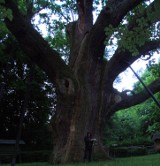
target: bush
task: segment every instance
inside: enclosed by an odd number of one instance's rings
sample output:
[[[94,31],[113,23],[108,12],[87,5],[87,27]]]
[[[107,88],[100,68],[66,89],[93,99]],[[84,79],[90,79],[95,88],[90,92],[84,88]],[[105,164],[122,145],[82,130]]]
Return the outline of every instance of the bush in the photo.
[[[45,162],[49,160],[49,157],[51,153],[51,151],[25,151],[27,152],[23,152],[21,155],[21,161],[24,162],[36,162],[34,161],[39,162]]]
[[[147,137],[138,137],[135,139],[130,139],[132,140],[128,139],[124,140],[120,142],[121,145],[125,146],[129,145],[127,146],[132,145],[134,146],[135,144],[135,146],[140,145],[150,145],[154,143],[151,141],[151,138],[146,136]]]
[[[113,157],[124,157],[135,156],[146,155],[147,153],[147,149],[144,147],[132,146],[130,147],[111,147],[110,150],[110,155]]]

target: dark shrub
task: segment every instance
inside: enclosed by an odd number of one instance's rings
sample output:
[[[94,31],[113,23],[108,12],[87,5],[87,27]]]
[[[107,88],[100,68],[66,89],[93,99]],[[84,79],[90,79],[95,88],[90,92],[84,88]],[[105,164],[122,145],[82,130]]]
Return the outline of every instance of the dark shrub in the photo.
[[[22,163],[23,162],[36,162],[34,161],[39,162],[45,162],[49,160],[49,157],[51,153],[51,151],[29,151],[27,152],[23,152],[21,156]]]
[[[110,150],[110,155],[113,157],[124,157],[135,156],[146,155],[147,153],[147,149],[145,147],[131,146],[129,147],[111,147]]]

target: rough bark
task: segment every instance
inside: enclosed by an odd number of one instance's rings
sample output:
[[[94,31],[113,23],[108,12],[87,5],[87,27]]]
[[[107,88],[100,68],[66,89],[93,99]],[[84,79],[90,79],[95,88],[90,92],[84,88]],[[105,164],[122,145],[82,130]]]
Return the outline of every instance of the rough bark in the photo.
[[[104,152],[103,141],[103,133],[106,122],[114,112],[120,109],[129,107],[147,99],[150,96],[143,97],[142,93],[135,95],[134,98],[135,102],[133,102],[132,97],[123,98],[123,100],[117,100],[122,94],[113,88],[113,82],[118,75],[128,67],[128,64],[123,62],[126,60],[131,63],[132,63],[141,56],[139,55],[133,57],[129,51],[120,52],[119,47],[110,61],[104,61],[103,56],[105,47],[104,42],[105,38],[106,38],[104,29],[110,25],[117,27],[128,12],[141,3],[143,0],[125,0],[121,1],[117,0],[109,0],[105,7],[100,13],[96,22],[93,26],[92,9],[92,5],[93,1],[87,0],[77,0],[77,5],[79,17],[77,21],[71,23],[67,26],[67,30],[70,40],[70,54],[69,65],[66,65],[60,57],[58,53],[50,48],[48,44],[33,27],[28,18],[22,15],[12,0],[5,0],[5,7],[10,8],[13,13],[13,20],[6,19],[5,21],[8,28],[20,43],[22,48],[29,57],[46,72],[49,77],[56,85],[57,99],[57,107],[56,114],[52,117],[53,137],[53,152],[51,156],[51,161],[57,163],[61,163],[82,161],[84,148],[83,139],[87,131],[92,132],[94,137],[96,137],[99,145],[94,148],[98,155],[107,158],[109,154]],[[138,49],[141,54],[156,48],[159,47],[159,41],[147,43]],[[159,91],[158,84],[154,84],[155,92]]]

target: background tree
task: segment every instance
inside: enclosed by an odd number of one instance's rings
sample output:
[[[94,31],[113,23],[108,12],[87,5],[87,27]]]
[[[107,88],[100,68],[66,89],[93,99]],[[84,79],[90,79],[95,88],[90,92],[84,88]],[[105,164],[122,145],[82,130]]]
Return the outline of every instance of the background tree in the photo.
[[[116,111],[138,104],[150,97],[144,90],[132,96],[127,96],[126,94],[119,92],[113,88],[113,83],[119,74],[125,70],[128,66],[127,62],[132,63],[142,55],[159,48],[160,44],[159,35],[159,8],[160,4],[159,0],[155,0],[151,3],[147,5],[145,0],[125,0],[121,1],[117,0],[113,0],[103,1],[103,8],[101,9],[95,22],[93,22],[93,10],[98,1],[88,0],[78,0],[74,2],[70,0],[63,2],[58,5],[57,1],[36,1],[28,0],[24,1],[20,0],[1,0],[1,9],[3,12],[4,22],[8,29],[15,37],[21,46],[21,48],[31,60],[44,70],[56,87],[57,103],[56,108],[56,112],[52,119],[53,133],[53,143],[54,147],[51,162],[66,162],[81,161],[83,154],[83,137],[87,131],[91,131],[98,141],[99,145],[95,150],[100,154],[106,157],[102,144],[102,138],[106,122]],[[50,46],[35,29],[31,18],[41,10],[45,8],[56,13],[58,12],[62,22],[64,17],[68,19],[69,14],[65,16],[67,7],[61,8],[62,5],[69,7],[72,11],[77,13],[77,19],[68,23],[66,26],[70,47],[68,65],[63,60],[56,49]],[[154,94],[160,90],[159,83],[159,78],[149,85]],[[112,52],[108,53],[107,45],[114,43],[113,38],[117,38],[116,46]],[[52,29],[53,33],[57,29]],[[105,57],[105,49],[107,57]]]
[[[132,109],[132,107],[127,110],[122,110],[114,114],[111,118],[107,123],[105,132],[104,143],[105,143],[109,146],[111,146],[115,144],[120,145],[129,145],[135,145],[142,144],[142,142],[143,140],[143,145],[144,143],[144,139],[142,140],[141,137],[141,132],[140,128],[141,124],[140,117],[138,114],[137,110],[134,106]]]
[[[159,116],[160,112],[159,108],[152,99],[148,99],[147,101],[142,104],[138,106],[137,107],[137,111],[139,115],[141,118],[141,127],[142,135],[146,137],[147,135],[151,135],[150,136],[157,131],[159,131],[160,129]],[[147,64],[147,69],[143,75],[142,76],[143,79],[146,85],[150,84],[152,81],[157,79],[158,77],[159,79],[159,67],[160,63],[155,63],[154,61],[150,61],[148,65]],[[140,84],[139,86],[139,82],[134,85],[135,91],[139,92],[142,88]],[[159,102],[160,100],[160,94],[159,92],[155,94],[155,96]]]
[[[24,55],[22,51],[20,50],[19,45],[15,39],[11,35],[7,34],[9,36],[6,38],[2,36],[1,44],[3,45],[3,49],[1,49],[0,64],[0,69],[1,93],[1,97],[0,102],[1,106],[0,111],[0,119],[1,123],[0,127],[1,133],[1,139],[16,139],[18,131],[20,118],[23,111],[24,119],[22,123],[22,134],[21,139],[23,139],[30,148],[32,147],[32,150],[43,149],[47,149],[52,144],[48,142],[51,138],[49,127],[49,120],[50,116],[54,113],[54,108],[56,101],[54,94],[54,89],[53,85],[49,82],[47,77],[43,71],[42,71],[36,66],[26,57]],[[45,141],[42,139],[43,135],[50,136],[50,138]]]
[[[156,132],[160,130],[160,120],[159,118],[160,110],[159,108],[153,100],[154,99],[149,99],[144,102],[140,104],[127,109],[126,110],[122,110],[114,114],[108,122],[107,127],[106,125],[105,139],[104,141],[110,145],[114,144],[123,145],[133,145],[152,144],[151,136]],[[154,80],[156,80],[159,76],[159,62],[155,64],[154,58],[153,60],[149,60],[149,64],[148,64],[146,69],[142,75],[142,79],[145,84],[148,85]],[[133,91],[137,92],[137,93],[143,90],[144,88],[140,82],[136,82],[133,87]],[[154,94],[158,101],[160,101],[159,91],[158,93]]]

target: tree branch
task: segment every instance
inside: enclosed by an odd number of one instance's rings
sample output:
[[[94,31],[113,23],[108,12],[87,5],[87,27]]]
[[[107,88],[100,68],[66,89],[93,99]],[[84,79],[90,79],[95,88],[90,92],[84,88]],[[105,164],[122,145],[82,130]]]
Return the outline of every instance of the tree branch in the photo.
[[[26,18],[27,16],[29,20],[30,18],[30,20],[38,13],[49,6],[49,2],[45,2],[42,7],[37,8],[34,12],[34,7],[33,2],[34,4],[33,0],[26,0],[26,4],[27,12]]]
[[[26,54],[28,56],[39,66],[46,72],[49,77],[57,86],[61,91],[63,93],[67,93],[71,94],[75,93],[76,85],[76,81],[73,74],[71,70],[60,57],[60,55],[54,50],[52,50],[50,46],[34,28],[30,21],[30,20],[25,17],[19,12],[18,8],[15,3],[11,0],[6,0],[5,3],[6,8],[10,8],[12,10],[13,18],[14,19],[10,20],[6,18],[5,21],[7,27],[10,31],[16,38],[20,45],[22,49]],[[66,87],[64,83],[68,82]]]
[[[93,13],[92,15],[93,7],[93,0],[77,0],[78,16],[79,16],[78,21],[79,30],[81,33],[85,33],[90,30],[93,25]]]
[[[111,114],[112,114],[117,111],[123,109],[139,104],[145,101],[151,97],[149,93],[145,90],[141,91],[141,92],[131,96],[128,96],[128,97],[124,99],[122,97],[122,101],[121,101],[113,106],[111,109]],[[160,78],[158,78],[158,79],[152,82],[148,87],[152,92],[154,94],[160,91]]]
[[[80,47],[81,47],[81,43],[83,40],[86,34],[87,33],[89,32],[93,25],[93,17],[92,13],[93,7],[93,0],[77,0],[78,16],[78,20],[70,23],[67,26],[67,33],[69,37],[70,41],[70,52],[69,65],[72,67],[74,67],[74,65],[78,56]]]
[[[131,64],[139,58],[140,58],[141,55],[144,55],[150,51],[154,50],[155,49],[160,48],[160,40],[156,40],[158,41],[151,41],[147,42],[142,46],[138,48],[139,54],[140,55],[134,56],[128,51],[123,52],[118,49],[117,50],[114,55],[108,63],[108,65],[106,67],[104,76],[105,78],[109,78],[109,80],[108,80],[103,81],[107,83],[107,85],[112,86],[113,82],[118,75],[129,67],[129,66],[125,61],[129,62],[129,64]],[[114,71],[112,70],[113,68],[114,65]]]
[[[115,78],[129,66],[123,62],[126,61],[130,63],[130,64],[134,62],[136,60],[142,55],[144,55],[150,51],[155,49],[160,48],[160,40],[154,41],[156,40],[148,42],[147,42],[142,46],[138,48],[137,48],[139,52],[139,55],[135,56],[132,56],[130,52],[126,50],[125,52],[122,52],[119,47],[109,62],[109,65],[108,64],[106,71],[109,72],[104,75],[109,75],[110,81],[111,85],[112,84]],[[143,28],[148,28],[150,25],[151,24],[157,21],[160,17],[160,15],[158,15],[155,17],[151,19],[147,19],[147,14],[150,10],[150,12],[155,12],[155,5],[156,5],[160,4],[158,0],[155,0],[154,2],[143,11],[143,13],[138,14],[140,15],[135,15],[131,22],[129,23],[128,28],[129,31],[133,31],[138,25],[137,21],[140,17],[144,17],[146,19],[147,23],[145,27]],[[110,71],[111,67],[110,66],[115,66],[116,70],[112,71]],[[127,30],[126,34],[128,32]]]
[[[32,19],[33,15],[34,17],[33,8],[33,1],[27,0],[26,1],[27,13],[27,17],[30,19]]]
[[[103,56],[105,47],[104,42],[107,37],[105,33],[105,28],[112,24],[113,27],[117,27],[125,16],[126,16],[127,13],[133,9],[142,2],[145,0],[131,0],[133,1],[127,0],[120,1],[118,0],[111,0],[113,1],[108,1],[105,7],[100,13],[94,26],[93,25],[92,34],[90,45],[91,50],[90,53],[93,57],[97,57],[98,58]]]

